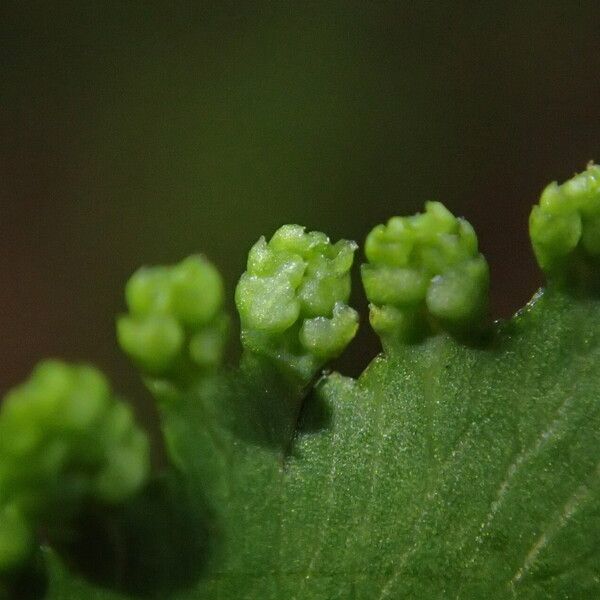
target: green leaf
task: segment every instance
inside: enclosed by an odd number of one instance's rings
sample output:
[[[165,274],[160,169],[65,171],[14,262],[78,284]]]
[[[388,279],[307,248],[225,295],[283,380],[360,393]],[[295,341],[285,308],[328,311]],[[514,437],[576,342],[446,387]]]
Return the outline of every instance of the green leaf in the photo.
[[[288,358],[296,379],[280,366],[288,359],[281,350],[316,348],[309,356],[330,355],[326,328],[301,341],[299,324],[285,315],[263,315],[285,320],[286,327],[267,330],[266,352],[249,352],[240,369],[200,371],[191,379],[167,375],[147,382],[157,398],[171,467],[134,499],[121,507],[84,518],[78,531],[88,547],[99,546],[107,568],[87,564],[70,545],[43,554],[49,574],[48,600],[127,600],[145,595],[168,600],[204,599],[303,600],[430,598],[600,598],[600,304],[594,220],[590,217],[600,198],[589,186],[566,185],[568,201],[585,208],[582,238],[573,245],[568,226],[548,235],[534,216],[533,241],[545,240],[540,262],[560,253],[560,262],[552,262],[548,286],[509,321],[482,327],[487,272],[471,227],[436,204],[411,221],[391,220],[367,245],[366,291],[383,300],[375,309],[385,347],[356,381],[333,372],[306,387],[306,370],[298,370],[297,353]],[[256,298],[283,289],[290,303],[300,307],[297,292],[306,271],[305,242],[328,249],[326,238],[293,227],[254,247],[250,261],[258,272],[244,276],[268,279],[242,286],[242,313],[254,343],[255,321],[243,314],[257,315]],[[331,297],[328,309],[334,315],[338,297]],[[345,276],[350,264],[347,255],[339,276]],[[413,286],[404,297],[395,287]],[[404,335],[415,324],[421,335]],[[400,269],[411,269],[424,278],[409,276]],[[577,194],[584,189],[586,206]]]
[[[178,463],[193,487],[208,497],[219,534],[218,551],[198,572],[199,580],[188,593],[175,594],[174,598],[270,599],[397,598],[592,598],[600,594],[598,543],[600,539],[600,404],[600,303],[594,298],[574,298],[557,291],[546,291],[509,323],[498,328],[493,344],[470,348],[443,334],[410,348],[400,347],[374,361],[357,382],[335,374],[321,381],[306,404],[288,455],[278,447],[232,434],[213,421],[208,429],[206,416],[221,402],[228,405],[237,399],[217,396],[215,387],[190,395],[164,415],[168,438],[175,440]],[[49,598],[89,598],[79,584]]]

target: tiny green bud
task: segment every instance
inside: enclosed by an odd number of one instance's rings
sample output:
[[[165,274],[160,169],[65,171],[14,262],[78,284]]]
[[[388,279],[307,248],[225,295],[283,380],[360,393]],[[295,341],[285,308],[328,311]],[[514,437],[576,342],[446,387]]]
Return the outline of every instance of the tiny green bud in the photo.
[[[196,371],[218,366],[222,360],[228,329],[228,320],[223,311],[224,292],[222,278],[214,266],[204,256],[191,256],[172,266],[143,267],[133,274],[126,286],[125,295],[130,313],[117,319],[117,336],[120,346],[149,376],[183,380]]]
[[[173,314],[185,325],[196,328],[207,324],[213,321],[222,308],[224,297],[223,283],[220,275],[216,268],[203,257],[199,256],[191,256],[174,266],[171,271],[171,287],[172,309]]]
[[[0,574],[9,572],[17,568],[28,560],[33,551],[34,543],[33,535],[29,524],[15,505],[7,505],[5,506],[0,506]]]
[[[481,293],[482,289],[487,290],[489,273],[487,264],[484,257],[480,256],[462,263],[433,278],[427,291],[426,300],[427,307],[431,314],[443,321],[450,323],[469,323],[477,320],[481,317],[487,298]]]
[[[121,348],[138,363],[144,366],[145,370],[151,373],[161,373],[167,371],[181,353],[185,335],[183,329],[175,319],[168,315],[158,315],[156,316],[149,316],[143,319],[127,316],[120,317],[117,321],[117,336]]]
[[[122,502],[139,490],[145,482],[148,472],[148,441],[146,436],[142,431],[131,428],[132,420],[131,412],[126,415],[127,427],[117,439],[113,446],[107,449],[104,466],[99,473],[94,483],[94,491],[103,502],[114,504]]]
[[[326,361],[340,354],[355,336],[358,328],[357,316],[354,310],[341,302],[337,302],[333,309],[331,318],[320,316],[304,320],[299,335],[302,346],[315,356]]]
[[[548,185],[542,193],[539,204],[533,207],[529,221],[529,232],[537,262],[545,273],[550,277],[562,278],[569,271],[577,273],[576,265],[597,262],[600,258],[600,166],[590,164],[587,169],[561,185],[554,182]]]
[[[442,327],[460,334],[479,328],[487,307],[489,276],[487,263],[478,250],[477,238],[471,225],[463,219],[454,217],[440,202],[428,202],[423,213],[407,217],[393,217],[384,225],[377,225],[367,237],[365,248],[368,263],[362,266],[361,275],[370,306],[370,321],[375,330],[386,340],[394,338],[409,341]]]
[[[277,230],[269,242],[263,237],[250,249],[246,271],[241,277],[236,290],[236,304],[241,317],[243,346],[249,351],[267,357],[304,380],[310,379],[326,361],[339,355],[355,335],[358,324],[358,314],[347,305],[350,292],[350,271],[357,244],[344,240],[332,244],[324,233],[318,232],[306,232],[302,226],[286,225]]]
[[[220,314],[211,324],[202,328],[196,333],[192,335],[189,344],[189,351],[191,359],[195,364],[202,365],[216,365],[220,363],[223,352],[224,340],[226,339],[229,328],[229,319],[225,314]]]

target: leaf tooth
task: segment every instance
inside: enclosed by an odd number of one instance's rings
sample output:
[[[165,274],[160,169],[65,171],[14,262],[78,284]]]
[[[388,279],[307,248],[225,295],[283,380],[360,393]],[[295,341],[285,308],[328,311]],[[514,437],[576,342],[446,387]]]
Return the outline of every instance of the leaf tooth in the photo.
[[[47,530],[67,528],[87,504],[116,505],[130,498],[141,489],[148,479],[150,467],[149,442],[146,434],[135,423],[131,409],[114,395],[104,376],[90,365],[70,365],[56,359],[39,363],[28,380],[8,393],[0,410],[0,577],[21,567],[30,560],[35,549],[34,532],[42,528]]]
[[[247,270],[241,277],[236,289],[235,299],[241,320],[241,339],[246,352],[261,356],[304,384],[310,381],[324,364],[341,353],[355,335],[358,325],[358,314],[347,304],[350,293],[350,271],[357,246],[353,241],[341,240],[332,244],[327,236],[320,232],[307,232],[304,227],[297,225],[284,225],[276,231],[268,243],[263,236],[251,250]]]
[[[489,281],[489,272],[486,260],[478,251],[477,238],[471,225],[464,218],[456,218],[440,202],[427,202],[425,212],[409,217],[393,217],[384,225],[377,225],[367,237],[366,248],[367,264],[362,265],[361,272],[364,287],[370,303],[370,322],[385,343],[412,342],[442,329],[461,335],[477,335],[487,312]]]
[[[175,382],[180,386],[221,365],[229,327],[229,320],[223,309],[224,293],[222,277],[216,269],[203,255],[193,255],[174,265],[166,266],[143,267],[133,274],[126,285],[125,296],[129,312],[117,319],[117,337],[121,347],[149,378]],[[255,248],[253,262],[261,263],[260,241]]]
[[[574,286],[588,288],[592,285],[597,285],[598,264],[600,260],[600,166],[590,163],[585,170],[560,185],[556,182],[549,184],[542,192],[539,203],[532,208],[529,220],[529,232],[535,256],[540,267],[549,279],[570,287]]]

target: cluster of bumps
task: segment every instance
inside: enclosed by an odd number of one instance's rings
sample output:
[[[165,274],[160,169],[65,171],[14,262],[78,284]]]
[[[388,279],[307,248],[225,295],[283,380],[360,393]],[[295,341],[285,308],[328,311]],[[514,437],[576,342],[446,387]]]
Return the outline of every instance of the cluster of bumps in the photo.
[[[40,528],[54,524],[65,525],[76,515],[85,500],[95,500],[103,504],[116,504],[124,501],[146,481],[149,471],[149,446],[146,434],[136,425],[130,407],[115,398],[105,377],[97,369],[84,365],[70,365],[57,361],[46,361],[37,366],[29,380],[7,394],[3,402],[0,420],[0,573],[11,570],[29,557],[35,549],[35,538]]]
[[[148,435],[136,425],[130,409],[113,394],[104,376],[92,367],[49,361],[40,364],[27,382],[6,394],[0,413],[0,578],[25,564],[35,552],[40,532],[69,523],[85,503],[114,504],[127,500],[145,486],[150,470]],[[338,356],[353,338],[358,326],[358,314],[349,305],[350,273],[357,244],[344,240],[332,244],[324,233],[309,232],[294,224],[281,227],[268,242],[262,237],[250,251],[247,266],[235,292],[245,356],[269,362],[278,371],[306,386],[327,361]],[[444,330],[454,334],[479,331],[486,318],[489,277],[487,262],[479,252],[475,232],[464,219],[456,218],[438,202],[429,202],[424,213],[409,217],[395,217],[373,229],[367,238],[362,278],[370,306],[370,320],[384,344],[417,342],[420,338]],[[230,321],[223,308],[223,282],[216,268],[202,256],[193,256],[176,265],[139,269],[126,285],[126,301],[129,312],[117,320],[118,343],[144,373],[148,383],[165,382],[180,387],[190,386],[204,374],[221,366]],[[586,261],[600,256],[600,167],[593,166],[563,185],[550,184],[530,216],[530,232],[538,263],[552,276],[560,273],[568,261],[581,256]]]

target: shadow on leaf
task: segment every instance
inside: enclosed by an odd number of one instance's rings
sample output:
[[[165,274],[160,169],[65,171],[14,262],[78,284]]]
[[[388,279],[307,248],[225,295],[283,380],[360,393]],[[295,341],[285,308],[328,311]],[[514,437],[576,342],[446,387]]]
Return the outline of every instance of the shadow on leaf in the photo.
[[[144,492],[127,505],[109,513],[90,507],[75,529],[80,533],[74,542],[54,545],[70,568],[102,586],[124,592],[140,598],[163,598],[170,593],[193,586],[201,574],[215,537],[208,532],[209,515],[201,500],[191,496],[184,483],[178,476],[170,473],[158,478],[149,485]]]

